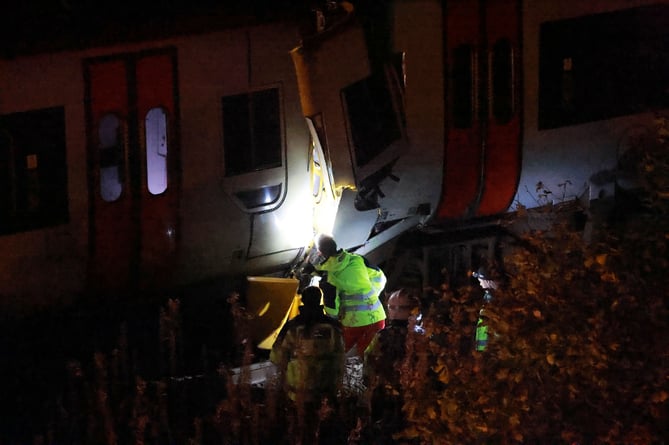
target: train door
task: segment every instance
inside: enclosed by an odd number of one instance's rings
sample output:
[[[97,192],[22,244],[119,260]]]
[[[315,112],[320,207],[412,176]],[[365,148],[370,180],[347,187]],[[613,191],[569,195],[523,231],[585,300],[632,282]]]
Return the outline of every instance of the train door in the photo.
[[[88,177],[90,210],[89,227],[89,265],[90,289],[117,291],[160,288],[169,285],[179,233],[178,208],[179,186],[178,113],[176,67],[176,51],[170,48],[146,52],[123,54],[85,60],[84,65],[87,132]]]
[[[445,219],[491,215],[506,211],[514,197],[520,173],[520,41],[520,2],[516,0],[454,0],[448,2],[445,11],[445,43],[447,74],[447,99],[445,171],[438,216]]]
[[[521,156],[520,69],[520,2],[516,0],[487,0],[484,19],[485,27],[486,59],[486,83],[487,101],[484,118],[486,125],[485,141],[483,153],[483,181],[478,200],[477,216],[488,216],[506,211],[513,201],[520,175]]]

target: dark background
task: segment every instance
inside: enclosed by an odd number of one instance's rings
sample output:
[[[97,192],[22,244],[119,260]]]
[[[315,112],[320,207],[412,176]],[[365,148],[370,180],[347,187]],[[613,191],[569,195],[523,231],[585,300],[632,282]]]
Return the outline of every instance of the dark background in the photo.
[[[237,1],[207,0],[126,0],[103,1],[91,0],[9,0],[0,11],[0,57],[9,58],[19,55],[104,44],[123,40],[128,41],[202,30],[209,26],[223,27],[285,19],[305,18],[315,3],[307,0],[259,0]]]

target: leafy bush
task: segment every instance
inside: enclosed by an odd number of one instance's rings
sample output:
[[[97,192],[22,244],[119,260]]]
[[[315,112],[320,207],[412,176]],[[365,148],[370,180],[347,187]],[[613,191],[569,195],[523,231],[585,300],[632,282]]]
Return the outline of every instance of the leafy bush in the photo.
[[[424,316],[428,337],[410,339],[410,353],[403,366],[407,390],[405,409],[411,424],[404,437],[421,437],[424,443],[573,443],[645,444],[665,442],[669,428],[669,313],[667,305],[668,274],[669,146],[666,120],[659,119],[658,140],[639,149],[636,165],[644,184],[636,197],[641,204],[635,214],[613,213],[593,231],[590,241],[573,228],[559,206],[544,209],[552,221],[551,229],[524,232],[513,246],[507,246],[503,272],[497,271],[501,286],[485,310],[490,338],[487,350],[480,354],[460,345],[469,345],[480,307],[475,288],[451,289],[444,284],[438,292],[438,301]],[[529,216],[525,209],[519,209],[519,219]]]

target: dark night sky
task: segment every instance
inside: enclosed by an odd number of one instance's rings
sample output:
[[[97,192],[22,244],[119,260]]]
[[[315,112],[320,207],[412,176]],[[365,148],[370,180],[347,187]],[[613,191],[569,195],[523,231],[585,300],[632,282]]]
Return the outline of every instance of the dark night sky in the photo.
[[[298,14],[308,14],[310,0],[258,0],[236,1],[212,0],[119,0],[111,1],[87,0],[32,0],[28,1],[12,0],[11,6],[5,7],[0,16],[0,57],[10,58],[18,55],[62,49],[77,48],[98,44],[103,44],[123,39],[130,40],[150,37],[154,38],[176,32],[185,33],[205,27],[222,27],[294,17]]]

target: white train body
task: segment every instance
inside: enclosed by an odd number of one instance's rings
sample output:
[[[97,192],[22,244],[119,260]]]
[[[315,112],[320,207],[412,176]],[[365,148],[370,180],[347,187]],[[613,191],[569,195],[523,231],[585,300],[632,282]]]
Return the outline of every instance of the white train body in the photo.
[[[2,165],[17,178],[2,217],[15,219],[3,227],[0,249],[3,253],[0,295],[6,298],[40,297],[77,294],[90,289],[102,292],[160,288],[204,280],[221,274],[268,273],[288,266],[312,239],[312,203],[308,163],[309,135],[301,112],[293,66],[288,54],[297,41],[296,27],[279,24],[228,30],[139,43],[28,56],[0,62],[1,114],[18,135],[2,147],[11,153],[13,165]],[[222,122],[222,101],[231,98],[247,105],[264,92],[274,108],[273,122],[255,123],[271,127],[273,147],[253,147],[275,156],[269,168],[261,160],[240,161],[240,170],[226,174]],[[36,147],[25,132],[15,129],[27,120],[40,132],[49,121],[31,118],[32,110],[46,110],[50,121],[61,120],[49,134],[62,137],[60,141],[40,141]],[[158,110],[168,117],[153,124],[156,142],[147,138],[149,110]],[[48,199],[59,199],[64,208],[54,217],[43,215]],[[19,177],[37,170],[40,182],[33,191]],[[148,159],[147,145],[162,153],[162,162]],[[105,145],[120,148],[120,154],[101,155]],[[64,180],[52,179],[47,170],[62,169]],[[32,157],[36,166],[31,170],[24,162]],[[163,182],[149,189],[152,178]],[[149,164],[159,172],[147,174]],[[99,129],[110,134],[98,138]],[[62,150],[56,157],[49,150]]]
[[[649,130],[654,112],[669,106],[669,1],[621,0],[582,2],[405,0],[394,2],[382,15],[385,24],[372,30],[361,25],[364,6],[319,34],[300,39],[297,23],[284,22],[205,30],[168,36],[5,55],[0,61],[0,294],[3,304],[50,304],[82,294],[128,294],[132,292],[161,292],[226,275],[285,275],[304,258],[317,232],[332,232],[343,246],[384,260],[384,246],[408,229],[459,225],[512,211],[518,203],[531,208],[552,200],[609,198],[623,185],[618,163],[632,138]]]

